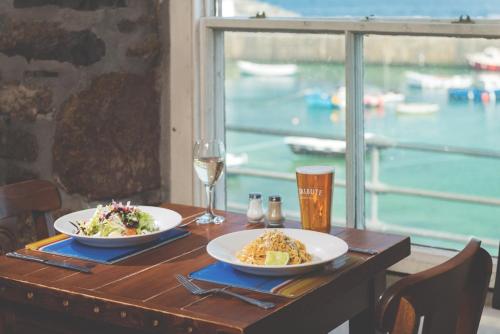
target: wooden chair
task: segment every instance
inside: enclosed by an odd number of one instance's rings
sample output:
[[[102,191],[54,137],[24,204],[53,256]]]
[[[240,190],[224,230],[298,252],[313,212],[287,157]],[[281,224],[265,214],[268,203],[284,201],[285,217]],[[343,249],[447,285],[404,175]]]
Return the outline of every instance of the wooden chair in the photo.
[[[492,307],[500,310],[500,243],[499,246],[499,250],[497,260],[497,266],[495,283],[492,301]]]
[[[480,241],[472,239],[464,249],[454,257],[446,262],[428,270],[403,278],[388,289],[379,300],[376,310],[376,323],[379,330],[396,334],[417,334],[421,316],[424,318],[422,334],[468,334],[477,333],[492,270],[492,258],[480,245]]]
[[[0,251],[4,252],[18,246],[16,241],[15,224],[16,217],[25,213],[31,213],[33,217],[37,239],[45,238],[49,236],[49,230],[53,235],[53,220],[51,211],[61,208],[61,202],[58,190],[53,184],[48,181],[42,180],[31,180],[0,187]]]

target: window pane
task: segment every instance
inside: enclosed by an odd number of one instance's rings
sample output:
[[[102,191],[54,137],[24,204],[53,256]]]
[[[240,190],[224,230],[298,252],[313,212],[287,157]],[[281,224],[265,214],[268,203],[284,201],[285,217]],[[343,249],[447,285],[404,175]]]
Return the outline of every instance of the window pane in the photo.
[[[353,16],[362,17],[371,15],[391,17],[410,16],[450,18],[457,18],[461,15],[466,14],[472,17],[497,18],[500,13],[500,8],[497,0],[482,0],[478,1],[458,0],[383,0],[376,1],[370,0],[354,0],[350,1],[340,0],[262,0],[258,1],[250,0],[223,0],[223,16],[254,16],[257,12],[264,11],[268,17],[291,17],[298,16],[321,17],[344,17]]]
[[[342,186],[345,181],[345,114],[337,108],[327,94],[321,96],[320,92],[337,90],[344,85],[344,37],[335,35],[281,34],[227,32],[225,38],[226,80],[225,84],[226,138],[228,150],[227,203],[230,210],[245,211],[248,203],[248,192],[263,192],[265,205],[268,195],[281,194],[288,218],[299,219],[299,207],[295,177],[295,167],[308,165],[333,165],[336,169],[333,212],[335,223],[345,224],[345,190]],[[337,139],[341,147],[336,154],[328,154],[322,151],[323,140],[315,141],[317,136]]]
[[[495,101],[500,98],[500,72],[475,70],[471,65],[480,66],[488,64],[500,46],[500,41],[476,39],[378,36],[372,35],[365,38],[365,103],[367,228],[411,234],[413,243],[457,249],[462,249],[470,236],[480,237],[493,255],[497,253],[500,234],[500,107]]]

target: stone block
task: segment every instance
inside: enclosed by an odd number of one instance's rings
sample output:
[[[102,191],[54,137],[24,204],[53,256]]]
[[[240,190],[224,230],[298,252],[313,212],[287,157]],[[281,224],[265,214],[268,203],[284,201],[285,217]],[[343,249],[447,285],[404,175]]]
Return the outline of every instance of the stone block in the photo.
[[[51,105],[52,103],[52,93],[49,89],[42,87],[32,86],[16,83],[0,85],[0,113],[8,116],[12,120],[35,121],[37,114],[45,114],[52,111]]]
[[[36,78],[57,78],[59,75],[59,73],[55,71],[39,70],[27,70],[29,71],[24,71],[23,76],[23,77],[27,79]]]
[[[36,137],[32,134],[26,131],[20,129],[16,129],[9,126],[3,126],[0,130],[0,158],[28,162],[32,162],[36,160],[38,156],[38,146]]]
[[[53,165],[57,180],[68,193],[83,195],[92,200],[119,198],[147,190],[156,189],[160,186],[159,157],[159,139],[160,135],[159,112],[159,99],[155,87],[154,74],[140,75],[125,73],[107,73],[94,78],[89,87],[68,99],[56,117],[56,130],[53,151]]]
[[[118,21],[117,26],[118,30],[122,33],[130,33],[135,32],[138,28],[143,27],[150,30],[157,30],[157,18],[155,14],[151,15],[144,15],[135,20],[125,19]]]
[[[129,47],[126,52],[127,56],[134,57],[140,57],[146,60],[156,60],[160,52],[161,46],[158,37],[157,33],[152,33],[147,35],[143,40],[135,45]]]
[[[5,184],[9,184],[21,182],[23,181],[36,179],[38,178],[38,174],[26,168],[20,166],[12,161],[8,161],[6,164],[4,180],[0,180],[0,184],[4,185]]]
[[[33,21],[17,21],[2,17],[0,21],[2,22],[2,28],[0,31],[0,52],[10,56],[23,56],[29,61],[33,59],[42,60],[55,60],[65,62],[69,62],[75,65],[90,65],[100,60],[105,55],[105,43],[90,30],[70,31],[61,28],[58,23],[53,22]]]
[[[63,8],[69,8],[77,10],[87,11],[91,11],[103,8],[111,8],[126,7],[126,0],[14,0],[13,4],[15,8],[22,8],[39,7],[43,6],[52,5],[57,6]]]

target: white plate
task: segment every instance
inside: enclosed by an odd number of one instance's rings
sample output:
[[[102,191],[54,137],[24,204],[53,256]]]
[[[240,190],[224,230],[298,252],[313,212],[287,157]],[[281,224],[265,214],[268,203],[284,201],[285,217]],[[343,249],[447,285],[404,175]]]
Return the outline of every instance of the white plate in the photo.
[[[130,236],[114,237],[101,237],[76,235],[76,227],[69,222],[84,221],[89,220],[95,212],[96,208],[78,211],[63,216],[56,220],[53,227],[58,231],[74,238],[80,242],[91,246],[112,248],[113,247],[123,247],[147,243],[155,240],[160,237],[162,233],[178,226],[182,220],[182,216],[175,211],[158,207],[146,206],[138,206],[139,209],[152,215],[154,219],[155,223],[159,230],[150,234]]]
[[[313,260],[308,263],[294,265],[274,266],[255,265],[243,263],[235,256],[243,247],[263,234],[267,229],[257,229],[241,231],[227,234],[219,237],[209,242],[207,249],[208,254],[217,260],[230,264],[236,269],[252,274],[268,276],[288,276],[300,274],[314,270],[335,259],[348,252],[348,246],[343,240],[332,235],[308,230],[281,228],[278,230],[292,238],[301,241],[306,247],[307,252],[313,256]]]

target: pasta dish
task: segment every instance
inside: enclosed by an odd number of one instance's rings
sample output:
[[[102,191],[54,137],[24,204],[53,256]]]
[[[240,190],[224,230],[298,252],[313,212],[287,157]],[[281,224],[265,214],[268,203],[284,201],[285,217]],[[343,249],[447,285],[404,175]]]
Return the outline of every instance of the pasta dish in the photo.
[[[279,230],[266,231],[266,232],[255,240],[243,247],[243,249],[237,253],[237,258],[244,263],[260,265],[273,264],[294,265],[309,262],[312,260],[312,256],[307,252],[304,244],[298,240],[292,239]],[[270,263],[269,259],[271,256],[275,261],[277,257],[282,260],[277,263]]]

